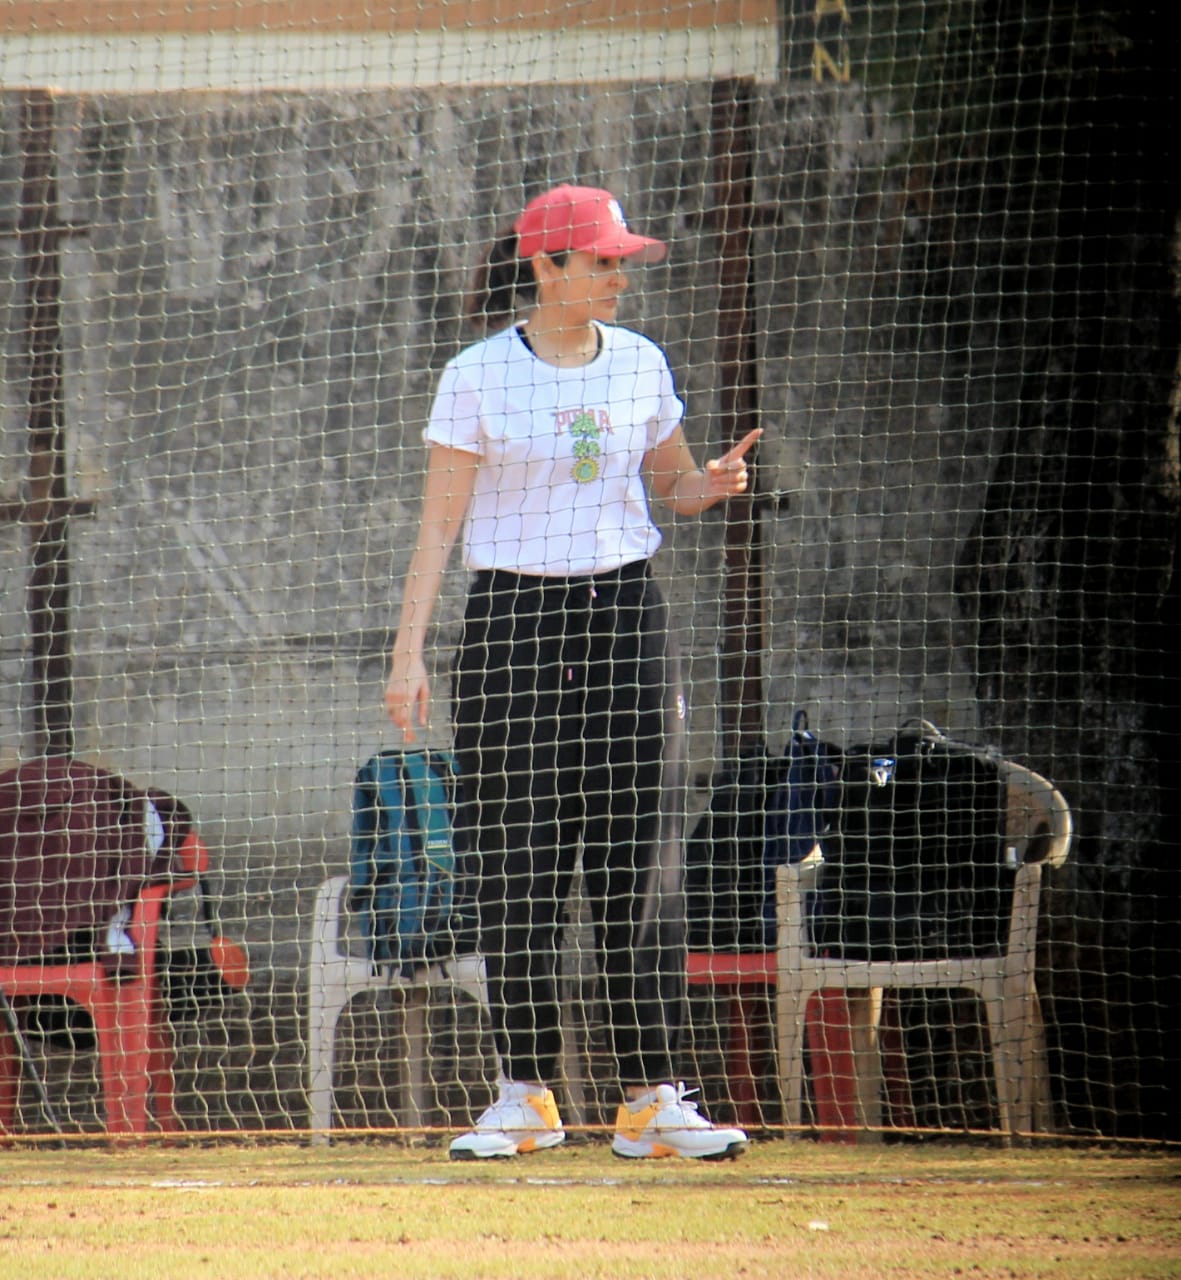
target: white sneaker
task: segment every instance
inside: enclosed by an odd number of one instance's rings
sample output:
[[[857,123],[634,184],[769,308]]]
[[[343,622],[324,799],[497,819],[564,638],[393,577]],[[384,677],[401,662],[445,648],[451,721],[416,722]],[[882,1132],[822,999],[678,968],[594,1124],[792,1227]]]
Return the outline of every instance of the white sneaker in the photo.
[[[688,1094],[696,1092],[679,1083],[675,1086],[661,1084],[639,1099],[619,1107],[612,1150],[618,1156],[630,1158],[654,1158],[672,1156],[710,1160],[733,1159],[747,1147],[747,1134],[741,1129],[714,1126],[698,1112],[696,1103],[688,1100]]]
[[[448,1150],[452,1160],[468,1160],[513,1156],[553,1147],[564,1141],[565,1136],[553,1093],[545,1086],[501,1080],[497,1100],[481,1114],[473,1130],[453,1140]]]

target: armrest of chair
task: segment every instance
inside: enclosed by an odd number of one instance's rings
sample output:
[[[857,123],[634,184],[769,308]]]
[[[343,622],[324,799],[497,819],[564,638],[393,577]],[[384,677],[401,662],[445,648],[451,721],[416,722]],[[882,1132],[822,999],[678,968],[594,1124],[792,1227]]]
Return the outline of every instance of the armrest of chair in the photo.
[[[1027,863],[1043,863],[1052,867],[1060,867],[1068,858],[1073,832],[1072,816],[1065,798],[1047,779],[1027,768],[1012,761],[1003,761],[1002,770],[1008,793],[1006,843],[1017,850],[1019,861]]]

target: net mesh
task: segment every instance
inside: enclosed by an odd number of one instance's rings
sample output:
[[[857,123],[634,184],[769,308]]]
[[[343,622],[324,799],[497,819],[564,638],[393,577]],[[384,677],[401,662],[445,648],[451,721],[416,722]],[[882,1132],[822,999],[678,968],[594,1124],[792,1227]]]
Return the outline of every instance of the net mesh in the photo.
[[[157,1095],[173,1062],[175,1122],[158,1103],[147,1125],[192,1131],[463,1128],[494,1096],[498,1050],[469,955],[444,964],[429,987],[370,970],[359,915],[326,882],[349,874],[355,772],[375,751],[402,745],[383,709],[383,686],[417,528],[428,453],[422,435],[444,364],[475,337],[464,317],[474,269],[529,198],[562,181],[610,188],[636,230],[669,242],[666,262],[634,269],[619,319],[660,344],[687,408],[683,431],[699,463],[761,426],[748,493],[693,519],[653,505],[665,536],[654,562],[688,696],[688,907],[687,1012],[675,1066],[717,1119],[745,1125],[986,1131],[1018,1123],[1046,1132],[1175,1137],[1168,1013],[1177,998],[1173,646],[1178,503],[1172,50],[1163,6],[949,0],[713,0],[586,7],[498,3],[290,5],[245,0],[0,2],[0,761],[6,784],[45,758],[69,757],[183,801],[210,855],[202,890],[173,862],[154,977],[143,997]],[[897,973],[824,985],[807,1009],[798,1116],[786,1059],[789,973],[766,927],[768,829],[801,802],[831,868],[853,843],[846,826],[881,797],[852,800],[850,759],[905,759],[898,732],[917,719],[1049,780],[1069,805],[1074,839],[1043,867],[1036,939],[1015,1015],[991,1028],[975,995]],[[46,903],[76,892],[74,861],[47,870],[51,804],[25,790],[4,815],[0,934],[0,1125],[30,1131],[139,1125],[137,1106],[104,1092],[104,1068],[135,1049],[94,1040],[92,1021],[29,984],[38,966],[96,962],[131,1019],[142,921],[115,916],[137,889],[86,871],[91,915],[49,946]],[[612,1126],[620,1090],[594,900],[578,865],[559,948],[564,1044],[554,1088],[567,1126]],[[457,555],[441,588],[428,650],[434,693],[427,745],[451,746],[448,686],[469,587]],[[967,804],[1009,886],[1038,831],[1007,790],[998,816],[974,790]],[[835,799],[807,798],[784,764],[797,710],[841,762]],[[864,913],[905,913],[908,817],[891,810],[885,870]],[[210,957],[221,934],[248,950],[249,983],[225,982]],[[944,886],[916,912],[935,927],[978,908],[949,898]],[[123,818],[151,848],[154,812],[128,799]],[[953,856],[924,816],[927,860]],[[886,1051],[881,1087],[867,1069],[874,1036]]]

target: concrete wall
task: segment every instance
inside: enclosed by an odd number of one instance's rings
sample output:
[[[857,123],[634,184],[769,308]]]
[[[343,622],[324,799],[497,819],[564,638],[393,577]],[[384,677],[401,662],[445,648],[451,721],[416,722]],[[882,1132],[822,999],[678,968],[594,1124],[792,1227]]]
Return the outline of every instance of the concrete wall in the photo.
[[[688,433],[703,455],[720,442],[716,328],[718,245],[710,224],[709,84],[372,93],[62,97],[57,106],[61,218],[87,230],[63,243],[66,410],[74,488],[97,502],[97,515],[72,523],[78,750],[191,800],[255,940],[279,967],[297,964],[298,916],[308,888],[345,859],[350,775],[367,752],[396,740],[380,709],[384,653],[413,536],[424,453],[419,437],[438,368],[465,338],[458,315],[471,268],[488,240],[541,185],[572,178],[616,189],[635,224],[672,242],[670,260],[637,278],[625,319],[666,345],[689,407]],[[950,578],[989,468],[989,407],[968,414],[959,385],[949,399],[945,356],[907,326],[902,246],[926,227],[908,215],[889,156],[902,139],[858,90],[786,93],[766,89],[756,111],[756,295],[765,447],[762,484],[784,498],[765,524],[771,573],[767,719],[773,745],[798,705],[832,738],[856,740],[919,713],[964,733],[976,722],[963,636]],[[660,563],[690,670],[695,773],[708,776],[717,757],[716,674],[723,518],[715,512],[702,521],[673,521]],[[1,750],[33,751],[23,607],[24,531],[3,527]],[[18,493],[25,464],[18,262],[12,240],[0,242],[0,301],[7,365],[1,459],[4,492]],[[20,166],[15,96],[3,111],[0,184],[11,209]],[[441,605],[439,667],[446,665],[465,584],[457,570]],[[438,703],[431,736],[446,738],[446,706]]]

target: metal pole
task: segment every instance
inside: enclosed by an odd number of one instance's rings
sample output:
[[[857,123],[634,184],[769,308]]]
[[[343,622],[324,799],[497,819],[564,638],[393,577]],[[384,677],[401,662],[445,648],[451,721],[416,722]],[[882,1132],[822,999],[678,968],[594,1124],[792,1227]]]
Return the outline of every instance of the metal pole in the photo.
[[[754,316],[754,267],[752,255],[753,191],[753,82],[739,79],[715,82],[711,110],[713,208],[719,255],[718,353],[724,438],[732,445],[759,423],[758,378]],[[765,699],[763,669],[765,614],[764,554],[761,519],[756,498],[756,449],[749,455],[751,483],[747,493],[727,503],[723,558],[725,571],[719,680],[721,726],[724,754],[729,760],[765,739]]]

